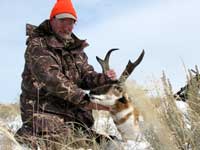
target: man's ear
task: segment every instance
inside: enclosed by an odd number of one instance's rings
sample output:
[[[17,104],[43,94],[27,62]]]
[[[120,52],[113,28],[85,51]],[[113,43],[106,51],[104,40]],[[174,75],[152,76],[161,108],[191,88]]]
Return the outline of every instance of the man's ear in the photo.
[[[127,100],[124,96],[119,99],[117,100],[120,102],[126,104],[127,102]]]

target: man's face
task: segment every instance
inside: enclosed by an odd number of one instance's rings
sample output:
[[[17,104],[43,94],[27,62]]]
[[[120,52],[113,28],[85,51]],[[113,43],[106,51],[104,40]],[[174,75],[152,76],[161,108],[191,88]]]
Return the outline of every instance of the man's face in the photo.
[[[61,19],[53,18],[51,21],[51,25],[54,32],[62,38],[67,40],[67,39],[71,38],[71,34],[74,27],[75,21],[74,19],[69,18],[65,18]]]

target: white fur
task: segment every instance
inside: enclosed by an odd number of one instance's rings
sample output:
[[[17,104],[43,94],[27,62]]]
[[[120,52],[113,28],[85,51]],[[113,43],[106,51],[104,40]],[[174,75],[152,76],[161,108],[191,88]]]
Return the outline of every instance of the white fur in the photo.
[[[139,129],[138,125],[135,125],[134,122],[134,117],[133,115],[129,117],[123,124],[117,125],[117,129],[120,131],[122,138],[122,139],[127,140],[135,140],[139,134]]]
[[[95,103],[100,104],[106,106],[113,106],[116,102],[117,98],[118,99],[120,98],[113,95],[109,96],[111,95],[92,95],[91,97],[91,101]]]
[[[135,121],[135,119],[134,115],[131,115],[125,122],[119,125],[116,125],[117,128],[121,134],[122,138],[125,140],[135,140],[139,134],[139,126],[135,124],[134,125]],[[127,114],[132,113],[133,113],[134,109],[131,105],[129,108],[128,106],[128,108],[121,111],[114,115],[112,115],[112,117],[114,121],[118,121],[126,116]]]

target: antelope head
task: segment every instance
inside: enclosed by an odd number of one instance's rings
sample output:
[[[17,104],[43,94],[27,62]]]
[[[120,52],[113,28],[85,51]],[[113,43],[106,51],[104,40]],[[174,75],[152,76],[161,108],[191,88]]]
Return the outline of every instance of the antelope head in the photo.
[[[132,63],[129,59],[129,61],[125,69],[122,73],[118,80],[114,81],[112,82],[114,83],[107,84],[103,86],[101,86],[91,90],[90,92],[91,100],[92,102],[100,104],[106,106],[117,106],[117,103],[120,103],[126,105],[128,102],[127,95],[123,88],[123,86],[126,80],[131,74],[135,68],[139,65],[142,60],[144,56],[144,49],[142,52],[135,62]],[[110,69],[109,64],[109,62],[110,54],[114,51],[119,49],[112,49],[108,51],[104,59],[105,60],[103,60],[98,57],[96,57],[102,68],[103,72],[104,73]]]

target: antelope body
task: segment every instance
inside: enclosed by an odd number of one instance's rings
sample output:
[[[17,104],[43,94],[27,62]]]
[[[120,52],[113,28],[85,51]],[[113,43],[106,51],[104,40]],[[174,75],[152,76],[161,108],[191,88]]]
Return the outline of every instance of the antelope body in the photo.
[[[127,94],[125,90],[123,85],[128,77],[132,72],[137,65],[142,61],[144,55],[144,51],[143,51],[137,60],[133,63],[130,60],[129,62],[119,79],[112,83],[113,84],[108,84],[94,89],[90,91],[90,93],[91,101],[105,106],[109,106],[112,107],[112,111],[110,113],[113,120],[118,130],[121,135],[123,140],[134,140],[136,139],[138,134],[139,134],[139,112],[134,106]],[[112,51],[117,50],[115,49],[111,49],[106,55],[105,59],[103,60],[97,57],[98,62],[101,64],[104,74],[108,69],[109,71],[109,65],[108,63],[110,55]]]

